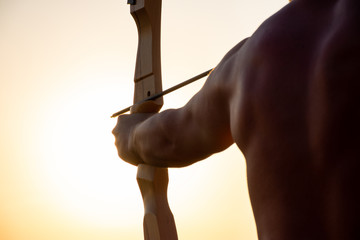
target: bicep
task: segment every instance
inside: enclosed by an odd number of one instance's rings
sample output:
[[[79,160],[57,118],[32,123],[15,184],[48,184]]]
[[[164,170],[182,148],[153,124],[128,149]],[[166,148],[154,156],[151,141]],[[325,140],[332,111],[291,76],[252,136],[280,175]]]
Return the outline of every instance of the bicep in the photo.
[[[187,127],[191,133],[191,139],[197,146],[197,151],[205,155],[209,155],[224,150],[233,143],[230,130],[229,113],[229,101],[228,97],[230,93],[226,89],[221,86],[222,79],[216,79],[220,76],[215,71],[213,76],[210,76],[206,83],[199,93],[195,95],[183,109],[183,113]]]
[[[195,147],[199,155],[206,156],[223,150],[230,146],[234,141],[232,136],[230,123],[231,111],[230,113],[231,102],[238,92],[238,87],[237,78],[239,77],[238,66],[238,58],[240,49],[248,39],[245,39],[232,49],[223,59],[210,75],[203,87],[181,110],[180,117],[182,123],[186,126],[183,130],[184,137]]]

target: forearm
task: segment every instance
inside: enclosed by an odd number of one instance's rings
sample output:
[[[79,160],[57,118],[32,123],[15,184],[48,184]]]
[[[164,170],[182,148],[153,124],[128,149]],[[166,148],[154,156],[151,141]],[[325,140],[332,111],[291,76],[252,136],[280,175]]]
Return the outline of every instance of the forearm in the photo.
[[[138,154],[141,159],[146,163],[152,165],[164,167],[184,167],[207,157],[202,155],[195,149],[196,145],[192,145],[192,141],[188,140],[195,134],[189,125],[184,112],[185,112],[184,108],[167,110],[153,116],[137,126],[134,130],[129,145],[131,149]]]

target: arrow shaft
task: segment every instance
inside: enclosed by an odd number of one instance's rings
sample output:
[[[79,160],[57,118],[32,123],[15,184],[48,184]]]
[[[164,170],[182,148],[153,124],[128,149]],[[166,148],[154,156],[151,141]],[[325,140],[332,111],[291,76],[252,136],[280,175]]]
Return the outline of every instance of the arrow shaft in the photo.
[[[115,113],[110,117],[113,118],[114,118],[129,111],[130,111],[131,107],[138,104],[145,103],[143,102],[154,100],[165,95],[174,91],[187,85],[200,79],[209,75],[212,70],[211,68],[210,70],[206,71],[187,80],[163,91],[138,102],[133,105],[123,109]]]

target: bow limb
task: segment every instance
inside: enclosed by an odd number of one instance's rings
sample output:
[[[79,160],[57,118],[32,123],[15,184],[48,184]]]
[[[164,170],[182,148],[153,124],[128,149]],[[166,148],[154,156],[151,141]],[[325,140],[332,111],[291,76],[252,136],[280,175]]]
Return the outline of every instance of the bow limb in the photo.
[[[137,103],[162,91],[161,68],[160,37],[161,39],[161,0],[129,0],[131,13],[137,25],[139,39],[134,80],[135,84],[134,95],[134,103]],[[167,198],[168,176],[168,168],[159,168],[143,164],[138,166],[137,180],[143,199],[145,212],[144,217],[144,236],[145,240],[178,240],[174,218],[170,209]],[[161,97],[154,100],[135,105],[130,112],[158,112],[163,104],[163,98]]]

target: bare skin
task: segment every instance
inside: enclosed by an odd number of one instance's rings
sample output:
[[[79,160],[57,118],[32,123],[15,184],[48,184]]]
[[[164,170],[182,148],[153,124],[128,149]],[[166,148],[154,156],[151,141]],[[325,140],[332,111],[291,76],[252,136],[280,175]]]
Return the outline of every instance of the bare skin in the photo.
[[[258,30],[246,41],[241,42],[228,53],[212,73],[204,86],[183,108],[165,111],[156,115],[140,114],[121,116],[114,131],[119,156],[134,165],[144,163],[167,167],[183,167],[199,161],[236,143],[246,158],[249,192],[260,240],[295,240],[299,239],[353,240],[360,239],[360,189],[359,185],[360,143],[360,5],[358,0],[334,0],[324,1],[294,0],[262,24]]]

